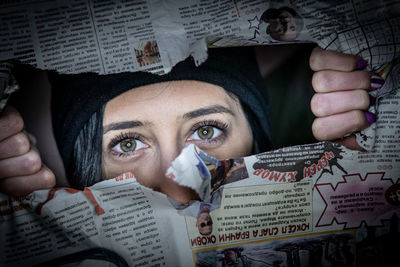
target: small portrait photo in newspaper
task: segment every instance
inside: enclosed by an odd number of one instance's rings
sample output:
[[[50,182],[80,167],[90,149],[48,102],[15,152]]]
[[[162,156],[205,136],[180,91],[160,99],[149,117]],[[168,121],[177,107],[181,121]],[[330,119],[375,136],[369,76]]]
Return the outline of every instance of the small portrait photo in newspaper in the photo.
[[[277,41],[287,42],[292,41],[297,39],[302,30],[303,26],[303,20],[298,13],[293,9],[289,7],[285,6],[277,9],[275,8],[270,8],[263,12],[261,16],[260,30],[260,34],[267,38],[271,38]]]

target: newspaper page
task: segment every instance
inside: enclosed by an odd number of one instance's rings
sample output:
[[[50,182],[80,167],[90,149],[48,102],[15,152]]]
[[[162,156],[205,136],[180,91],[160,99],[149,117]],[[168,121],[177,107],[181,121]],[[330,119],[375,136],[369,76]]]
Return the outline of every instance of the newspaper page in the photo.
[[[399,235],[400,190],[398,181],[400,177],[399,57],[400,45],[400,3],[396,1],[338,1],[193,1],[10,1],[0,1],[0,60],[18,60],[42,69],[55,69],[63,73],[96,72],[104,74],[117,72],[146,70],[161,74],[169,71],[174,64],[192,54],[199,65],[207,56],[207,47],[214,47],[305,42],[315,42],[324,48],[359,55],[368,61],[370,71],[385,79],[385,86],[371,94],[377,97],[376,105],[369,109],[379,118],[372,126],[358,134],[358,141],[368,152],[356,152],[329,142],[290,147],[244,158],[216,161],[193,146],[187,147],[173,163],[166,176],[180,184],[192,187],[202,199],[185,206],[179,205],[164,195],[140,185],[131,173],[122,174],[114,179],[104,181],[82,191],[70,188],[43,190],[18,198],[0,195],[0,240],[3,248],[0,253],[0,266],[56,266],[60,265],[105,266],[247,266],[397,266],[396,246]],[[10,75],[3,75],[1,81],[3,98],[18,87]],[[285,20],[286,30],[280,29],[279,20]],[[7,61],[0,68],[10,69]]]
[[[395,0],[372,1],[366,0],[340,1],[316,1],[312,0],[290,1],[281,0],[271,1],[192,0],[188,1],[169,0],[99,1],[66,1],[58,0],[54,1],[10,0],[0,2],[1,6],[0,16],[1,26],[0,60],[16,59],[22,62],[31,64],[41,69],[55,69],[63,73],[96,72],[104,74],[117,72],[146,70],[158,73],[168,72],[173,65],[192,54],[199,64],[207,58],[207,47],[234,46],[304,42],[317,42],[321,47],[359,55],[366,59],[373,69],[396,58],[398,49],[400,4]]]

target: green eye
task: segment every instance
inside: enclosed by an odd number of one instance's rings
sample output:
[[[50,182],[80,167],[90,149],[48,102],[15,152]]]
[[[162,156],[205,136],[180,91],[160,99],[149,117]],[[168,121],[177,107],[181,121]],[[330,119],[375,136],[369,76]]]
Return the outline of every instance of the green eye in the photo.
[[[214,134],[214,127],[209,126],[206,126],[199,128],[197,131],[199,137],[203,140],[212,138]]]
[[[112,151],[116,153],[116,155],[132,155],[138,151],[139,150],[147,148],[149,146],[141,141],[139,136],[133,133],[130,133],[126,134],[122,134],[117,136],[113,139],[109,145]]]
[[[120,147],[123,152],[130,152],[135,151],[136,147],[136,143],[135,139],[126,139],[120,142]]]

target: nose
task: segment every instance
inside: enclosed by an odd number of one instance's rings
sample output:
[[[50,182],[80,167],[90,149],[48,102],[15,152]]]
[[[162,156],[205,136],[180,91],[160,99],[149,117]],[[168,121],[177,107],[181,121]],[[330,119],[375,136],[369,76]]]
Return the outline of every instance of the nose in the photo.
[[[183,204],[187,204],[190,200],[200,199],[199,198],[195,191],[192,189],[188,187],[182,186],[176,183],[172,180],[168,178],[164,178],[164,179],[160,187],[162,193],[166,194],[167,196],[176,201]]]
[[[171,198],[183,204],[187,204],[190,200],[199,199],[197,193],[192,189],[186,186],[182,186],[175,182],[171,179],[165,176],[166,171],[170,166],[173,160],[178,157],[184,146],[184,144],[168,142],[169,143],[160,144],[160,149],[159,153],[160,157],[159,166],[159,174],[162,178],[160,180],[159,190],[166,195]]]

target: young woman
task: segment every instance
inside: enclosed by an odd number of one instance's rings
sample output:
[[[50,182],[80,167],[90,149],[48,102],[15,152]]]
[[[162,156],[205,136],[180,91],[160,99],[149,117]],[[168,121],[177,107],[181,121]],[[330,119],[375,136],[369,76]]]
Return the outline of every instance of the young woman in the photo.
[[[179,202],[185,203],[196,197],[193,192],[176,184],[163,175],[171,162],[188,143],[194,143],[207,153],[219,159],[241,157],[271,149],[268,121],[268,107],[262,93],[263,81],[250,54],[239,53],[234,49],[211,51],[208,61],[196,69],[191,58],[179,63],[170,74],[160,76],[143,73],[127,73],[101,76],[93,74],[71,75],[51,75],[54,93],[53,102],[53,127],[58,146],[71,186],[79,188],[116,176],[125,171],[132,171],[140,183],[166,194]],[[312,82],[316,93],[311,102],[311,108],[316,117],[313,126],[314,136],[319,140],[335,140],[353,149],[358,148],[353,137],[341,138],[349,133],[368,127],[374,120],[373,115],[365,112],[370,102],[368,92],[377,82],[371,83],[371,75],[362,69],[366,67],[366,62],[358,57],[315,48],[310,58],[310,66],[315,72]],[[23,121],[16,111],[9,106],[0,118],[0,187],[2,192],[14,195],[26,194],[34,190],[53,187],[55,183],[54,173],[42,164],[39,155],[29,143],[27,136],[23,131]]]

